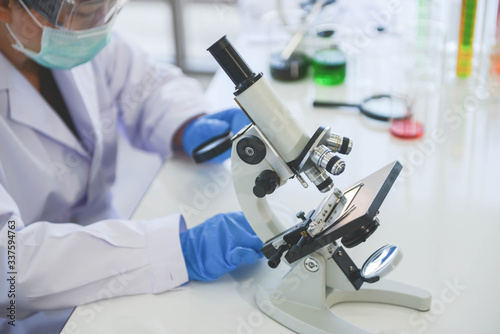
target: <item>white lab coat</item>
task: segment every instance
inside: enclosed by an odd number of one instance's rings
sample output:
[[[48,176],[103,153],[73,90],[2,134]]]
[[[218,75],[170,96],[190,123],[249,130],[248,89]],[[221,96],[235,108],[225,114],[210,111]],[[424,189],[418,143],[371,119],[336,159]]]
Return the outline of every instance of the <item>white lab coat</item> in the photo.
[[[111,43],[90,62],[69,71],[52,71],[80,136],[78,141],[55,112],[23,76],[0,54],[0,260],[2,275],[13,270],[7,269],[7,221],[15,221],[15,232],[16,311],[17,321],[37,311],[61,309],[105,298],[142,293],[158,293],[179,286],[188,279],[179,240],[179,215],[148,221],[127,221],[117,217],[110,203],[110,187],[114,181],[118,130],[121,127],[134,146],[168,157],[172,152],[172,138],[175,131],[186,120],[204,111],[201,89],[197,82],[182,75],[180,70],[172,66],[157,66],[142,52],[121,36],[114,34]],[[10,300],[3,288],[0,294],[0,309],[5,310]],[[0,332],[8,328],[0,319]],[[5,287],[5,276],[0,286]],[[1,311],[0,318],[7,312]]]

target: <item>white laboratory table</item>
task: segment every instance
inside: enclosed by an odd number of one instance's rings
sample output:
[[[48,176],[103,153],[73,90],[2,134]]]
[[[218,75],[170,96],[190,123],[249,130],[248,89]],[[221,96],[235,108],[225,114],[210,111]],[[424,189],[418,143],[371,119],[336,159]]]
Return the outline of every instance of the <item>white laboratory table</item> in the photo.
[[[431,104],[422,118],[426,127],[424,137],[417,140],[402,140],[391,136],[385,124],[369,120],[351,110],[313,109],[312,102],[316,89],[310,77],[296,83],[280,83],[270,79],[263,55],[252,45],[240,44],[239,51],[255,71],[262,71],[303,127],[311,134],[321,125],[329,125],[336,132],[354,139],[354,149],[346,159],[346,171],[334,179],[337,187],[345,188],[394,160],[402,162],[404,169],[382,206],[380,212],[381,227],[364,243],[347,251],[359,267],[374,250],[387,243],[396,244],[402,248],[405,257],[388,278],[427,289],[433,296],[432,309],[427,312],[380,304],[347,303],[334,306],[335,311],[348,320],[369,331],[388,334],[500,333],[500,288],[498,277],[500,273],[500,108],[498,100],[500,93],[484,86],[481,95],[476,88],[482,83],[470,86],[470,81],[450,81],[429,94],[441,97],[438,104]],[[69,320],[63,332],[98,333],[218,333],[292,333],[256,308],[255,289],[257,281],[271,270],[263,260],[254,265],[245,265],[213,282],[206,283],[192,282],[176,290],[156,295],[143,295],[114,299],[78,307]],[[165,163],[134,215],[133,219],[146,219],[179,212],[185,215],[191,227],[217,213],[235,210],[239,208],[230,179],[230,161],[220,165],[196,165],[180,156]],[[312,185],[305,191],[296,180],[291,180],[269,198],[278,213],[292,222],[297,211],[315,209],[322,197]],[[233,86],[224,73],[219,72],[206,93],[215,108],[234,106],[232,98]],[[344,88],[332,88],[331,94],[341,96],[353,83],[349,79]],[[460,105],[473,106],[475,110],[461,110]]]

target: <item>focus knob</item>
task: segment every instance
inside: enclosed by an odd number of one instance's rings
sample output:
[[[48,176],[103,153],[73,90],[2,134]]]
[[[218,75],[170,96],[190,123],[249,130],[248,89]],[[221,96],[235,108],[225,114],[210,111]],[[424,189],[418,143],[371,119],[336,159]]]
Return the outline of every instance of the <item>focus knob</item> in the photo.
[[[279,177],[274,171],[270,170],[265,170],[259,174],[255,181],[255,185],[253,188],[253,192],[256,197],[262,198],[269,194],[273,193],[279,185],[280,181]]]
[[[248,164],[255,165],[261,162],[265,158],[266,154],[266,147],[263,141],[259,138],[253,135],[248,135],[244,137],[237,143],[236,148],[237,153],[241,160]]]

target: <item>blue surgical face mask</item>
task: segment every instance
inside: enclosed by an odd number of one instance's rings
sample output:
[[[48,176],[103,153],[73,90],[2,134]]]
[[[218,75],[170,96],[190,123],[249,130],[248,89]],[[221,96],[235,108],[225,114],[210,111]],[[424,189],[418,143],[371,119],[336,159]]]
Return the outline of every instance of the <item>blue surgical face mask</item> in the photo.
[[[111,29],[114,22],[114,18],[106,24],[96,28],[75,31],[69,30],[57,29],[41,25],[31,12],[25,7],[27,11],[36,23],[43,29],[41,41],[41,49],[38,53],[25,47],[14,33],[7,23],[8,30],[16,42],[12,46],[42,66],[54,69],[69,69],[89,61],[95,56],[109,43],[111,36]]]

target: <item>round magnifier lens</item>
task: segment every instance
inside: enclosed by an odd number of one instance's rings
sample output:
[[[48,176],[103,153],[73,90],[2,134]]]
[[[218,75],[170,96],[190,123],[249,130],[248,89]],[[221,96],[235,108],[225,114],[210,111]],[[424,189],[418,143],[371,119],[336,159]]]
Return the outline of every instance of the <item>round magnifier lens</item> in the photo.
[[[385,245],[370,256],[363,265],[360,272],[361,276],[366,279],[370,279],[376,277],[383,277],[395,268],[400,261],[402,257],[402,253],[397,246],[393,245]]]
[[[371,118],[376,119],[382,121],[387,121],[395,119],[403,119],[409,117],[409,107],[407,101],[403,98],[395,96],[387,95],[377,95],[369,98],[363,101],[360,107],[361,112],[367,116]]]

